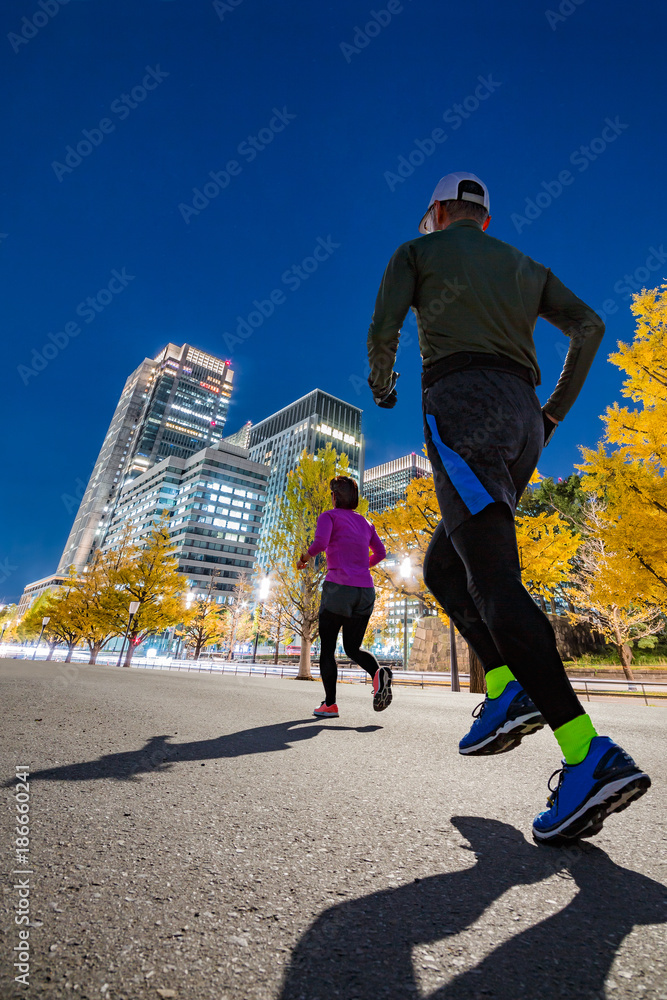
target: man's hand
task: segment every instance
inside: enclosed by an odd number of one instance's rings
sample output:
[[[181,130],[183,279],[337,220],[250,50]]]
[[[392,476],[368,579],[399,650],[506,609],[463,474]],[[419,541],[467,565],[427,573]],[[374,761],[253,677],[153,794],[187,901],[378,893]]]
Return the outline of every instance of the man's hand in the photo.
[[[310,557],[307,552],[303,552],[300,556],[297,562],[297,570],[303,570],[309,561]]]
[[[369,378],[368,382],[373,394],[375,403],[380,407],[390,409],[396,405],[397,397],[395,386],[400,373],[392,372],[390,388],[378,393],[373,386]]]
[[[543,407],[542,412],[544,428],[544,446],[548,445],[552,437],[559,422],[547,413]]]

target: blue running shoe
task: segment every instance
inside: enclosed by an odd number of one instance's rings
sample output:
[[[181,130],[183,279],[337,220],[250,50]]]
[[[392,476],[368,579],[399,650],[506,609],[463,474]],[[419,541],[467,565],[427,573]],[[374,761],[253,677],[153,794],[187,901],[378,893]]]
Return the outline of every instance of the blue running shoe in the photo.
[[[549,778],[549,787],[552,792],[547,801],[548,808],[536,817],[533,824],[533,835],[536,841],[556,845],[579,838],[592,837],[601,831],[604,821],[611,813],[623,810],[633,801],[643,795],[651,784],[649,776],[640,770],[632,759],[622,748],[606,737],[595,736],[592,741],[586,758],[578,765],[567,765],[563,760],[563,767]],[[552,789],[551,782],[555,775],[559,775],[557,787]]]
[[[519,745],[523,737],[544,727],[546,721],[517,680],[509,682],[501,695],[494,699],[488,697],[472,712],[476,719],[469,732],[459,743],[459,753],[465,755],[488,755],[506,752]]]

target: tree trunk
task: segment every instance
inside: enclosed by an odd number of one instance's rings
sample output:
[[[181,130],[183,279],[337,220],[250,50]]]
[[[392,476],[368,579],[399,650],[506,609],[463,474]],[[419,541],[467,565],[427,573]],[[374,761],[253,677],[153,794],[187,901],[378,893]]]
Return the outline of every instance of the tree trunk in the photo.
[[[53,656],[57,643],[53,644],[49,644],[49,652],[46,658],[46,660],[51,660]]]
[[[307,680],[313,680],[310,668],[310,658],[312,641],[310,638],[306,639],[302,635],[301,642],[299,664],[299,669],[296,679]]]
[[[68,651],[66,657],[65,662],[71,662],[72,657],[74,649],[76,642],[68,644]]]
[[[631,667],[631,664],[633,656],[631,648],[627,643],[617,646],[619,656],[623,669],[626,678],[631,681],[635,681]]]
[[[546,604],[544,597],[540,594],[538,597],[542,610],[545,614],[547,613],[547,609]]]
[[[94,644],[90,649],[89,665],[95,665],[100,651],[102,647],[100,644]]]
[[[198,641],[195,646],[194,656],[193,659],[197,661],[200,657],[202,649],[202,643]]]
[[[273,659],[274,664],[278,664],[279,650],[279,640],[276,640],[275,644],[274,657],[274,661]]]
[[[481,660],[479,659],[470,646],[468,646],[469,656],[470,692],[483,694],[485,690],[484,672]]]
[[[134,652],[137,647],[132,641],[132,637],[130,635],[130,639],[123,664],[123,667],[131,667],[131,663],[132,657]]]
[[[229,649],[227,659],[229,661],[233,660],[233,651],[234,641],[236,629],[236,623],[235,621],[232,631],[230,639]]]

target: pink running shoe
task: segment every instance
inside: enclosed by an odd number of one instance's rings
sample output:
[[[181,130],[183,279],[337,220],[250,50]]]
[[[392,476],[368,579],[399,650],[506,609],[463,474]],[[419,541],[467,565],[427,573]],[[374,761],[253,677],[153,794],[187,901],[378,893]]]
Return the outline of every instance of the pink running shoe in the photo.
[[[391,688],[392,676],[392,672],[390,668],[386,667],[379,667],[373,679],[373,707],[376,712],[384,711],[390,704],[392,700],[392,692]]]
[[[313,715],[317,717],[328,718],[338,718],[339,716],[338,709],[336,704],[329,706],[323,701],[320,706],[313,711]]]

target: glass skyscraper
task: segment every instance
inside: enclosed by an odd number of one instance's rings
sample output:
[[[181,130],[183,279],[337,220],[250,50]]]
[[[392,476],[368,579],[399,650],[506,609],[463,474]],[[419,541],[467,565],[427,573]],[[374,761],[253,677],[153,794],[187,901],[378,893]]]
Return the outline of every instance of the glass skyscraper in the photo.
[[[274,526],[277,513],[275,499],[284,493],[288,473],[295,468],[304,449],[313,454],[330,444],[339,453],[348,455],[350,474],[361,484],[363,476],[364,444],[361,428],[361,409],[320,390],[316,389],[251,427],[248,446],[251,460],[270,466],[262,533],[257,559],[263,567],[268,565],[268,556],[266,539]]]
[[[186,459],[205,448],[214,447],[222,438],[231,392],[233,375],[228,362],[202,352],[187,344],[180,346],[169,344],[153,359],[145,359],[129,377],[125,385],[86,489],[58,567],[58,573],[66,573],[72,564],[80,572],[95,549],[101,546],[114,513],[122,487],[166,458]]]
[[[192,597],[210,596],[218,602],[226,602],[240,578],[252,571],[259,539],[269,468],[250,461],[247,450],[221,441],[215,448],[204,448],[188,458],[167,458],[123,486],[103,546],[106,550],[117,548],[129,530],[129,541],[135,543],[146,537],[162,517],[168,518],[168,530],[174,543],[179,572],[186,574],[188,591]]]
[[[430,462],[425,456],[414,453],[369,469],[364,473],[363,495],[369,502],[369,513],[382,511],[395,505],[404,499],[408,485],[413,479],[431,475],[432,471]]]

